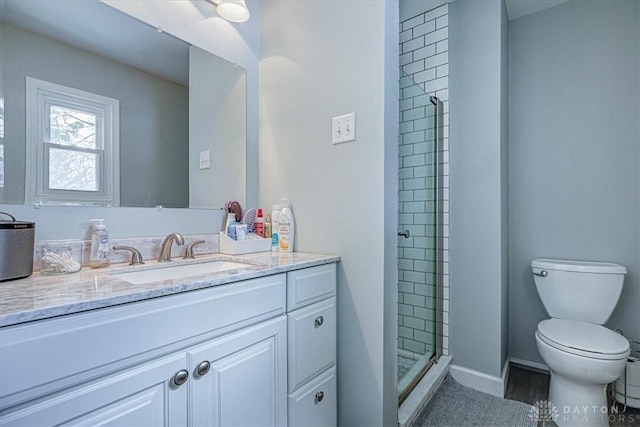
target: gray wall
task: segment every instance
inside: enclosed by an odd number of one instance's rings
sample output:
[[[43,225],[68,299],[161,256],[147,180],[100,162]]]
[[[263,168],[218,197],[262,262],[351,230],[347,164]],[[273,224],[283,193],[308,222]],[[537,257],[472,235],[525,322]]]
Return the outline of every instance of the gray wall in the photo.
[[[92,218],[104,218],[110,238],[146,237],[151,236],[164,236],[173,231],[177,231],[185,235],[190,234],[212,234],[217,233],[222,229],[224,221],[224,214],[222,209],[215,210],[193,209],[179,209],[165,208],[161,209],[126,207],[114,208],[75,206],[44,206],[38,209],[28,205],[14,205],[0,204],[0,211],[12,213],[17,219],[36,222],[36,241],[74,239],[80,239],[87,240],[91,238],[92,224],[88,221]]]
[[[579,0],[512,21],[510,25],[510,227],[510,302],[512,314],[510,322],[510,356],[524,360],[542,363],[535,344],[534,333],[538,322],[547,316],[538,296],[529,269],[530,261],[538,257],[609,261],[625,265],[629,272],[620,302],[608,326],[622,329],[627,337],[640,341],[640,207],[640,129],[639,84],[640,16],[638,0]]]
[[[450,77],[451,81],[450,136],[450,209],[451,213],[450,238],[451,346],[454,365],[491,376],[493,384],[497,385],[506,356],[504,327],[508,313],[504,295],[506,291],[506,205],[507,169],[505,153],[506,147],[506,111],[503,106],[505,99],[504,27],[505,23],[504,6],[500,0],[458,0],[450,4]],[[491,392],[501,394],[499,389]]]
[[[246,76],[244,68],[231,66],[227,61],[191,45],[189,63],[190,80],[189,88],[189,208],[212,208],[223,207],[226,201],[235,200],[246,208],[245,190],[246,186],[246,124],[247,108]],[[210,151],[210,169],[200,169],[199,164],[200,152]]]
[[[397,286],[398,48],[398,5],[394,2],[365,2],[354,0],[340,2],[339,12],[324,1],[274,1],[262,3],[260,82],[261,91],[260,130],[260,205],[266,208],[286,195],[290,200],[296,220],[296,251],[334,253],[341,256],[338,272],[338,425],[388,426],[397,425],[397,406],[396,383]],[[356,142],[331,145],[331,117],[356,111]]]
[[[188,88],[80,49],[7,25],[4,32],[4,68],[3,85],[5,92],[5,102],[6,186],[4,196],[4,202],[23,203],[24,197],[25,75],[120,100],[120,197],[122,206],[145,206],[188,207]]]

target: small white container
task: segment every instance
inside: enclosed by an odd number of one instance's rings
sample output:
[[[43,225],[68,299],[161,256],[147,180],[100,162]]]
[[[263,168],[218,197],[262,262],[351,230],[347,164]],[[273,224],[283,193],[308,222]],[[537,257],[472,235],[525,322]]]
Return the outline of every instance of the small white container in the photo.
[[[232,239],[222,232],[219,234],[220,244],[220,252],[226,254],[233,255],[237,255],[260,252],[269,252],[271,249],[271,239],[266,239],[262,238],[256,239],[247,239],[239,241]]]

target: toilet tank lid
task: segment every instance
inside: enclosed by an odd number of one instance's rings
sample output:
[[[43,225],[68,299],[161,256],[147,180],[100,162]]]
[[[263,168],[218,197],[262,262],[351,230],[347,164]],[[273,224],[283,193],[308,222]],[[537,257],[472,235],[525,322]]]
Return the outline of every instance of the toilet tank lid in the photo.
[[[536,259],[531,262],[531,267],[552,270],[592,273],[611,274],[626,274],[627,270],[624,266],[612,263],[600,262],[582,261],[547,259]]]

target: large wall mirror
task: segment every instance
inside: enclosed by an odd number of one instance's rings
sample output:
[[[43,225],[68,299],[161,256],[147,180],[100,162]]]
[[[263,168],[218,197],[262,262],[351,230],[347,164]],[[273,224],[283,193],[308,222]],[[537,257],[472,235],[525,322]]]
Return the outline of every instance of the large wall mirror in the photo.
[[[118,104],[115,137],[117,144],[114,180],[118,199],[115,203],[101,203],[109,206],[191,208],[221,208],[226,200],[245,200],[246,185],[246,74],[244,69],[146,24],[98,0],[0,0],[0,203],[17,204],[40,202],[37,197],[29,200],[29,185],[43,187],[57,194],[63,190],[78,193],[104,190],[100,176],[108,167],[108,153],[100,152],[101,138],[110,133],[99,119],[102,115],[76,101],[86,93],[113,100]],[[81,94],[76,99],[55,95],[52,102],[37,93],[32,98],[39,102],[34,111],[50,111],[35,120],[29,111],[28,81],[44,82],[42,87],[67,88]],[[29,166],[34,154],[40,152],[41,166]],[[37,171],[45,178],[37,180]]]

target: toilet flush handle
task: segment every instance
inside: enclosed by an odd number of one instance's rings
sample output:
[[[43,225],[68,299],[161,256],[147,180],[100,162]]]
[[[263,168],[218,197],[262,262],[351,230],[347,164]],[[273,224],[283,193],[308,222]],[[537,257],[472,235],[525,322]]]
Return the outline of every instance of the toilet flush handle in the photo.
[[[543,277],[547,277],[548,273],[546,270],[540,270],[539,272],[535,271],[533,271],[533,274],[539,276]]]

